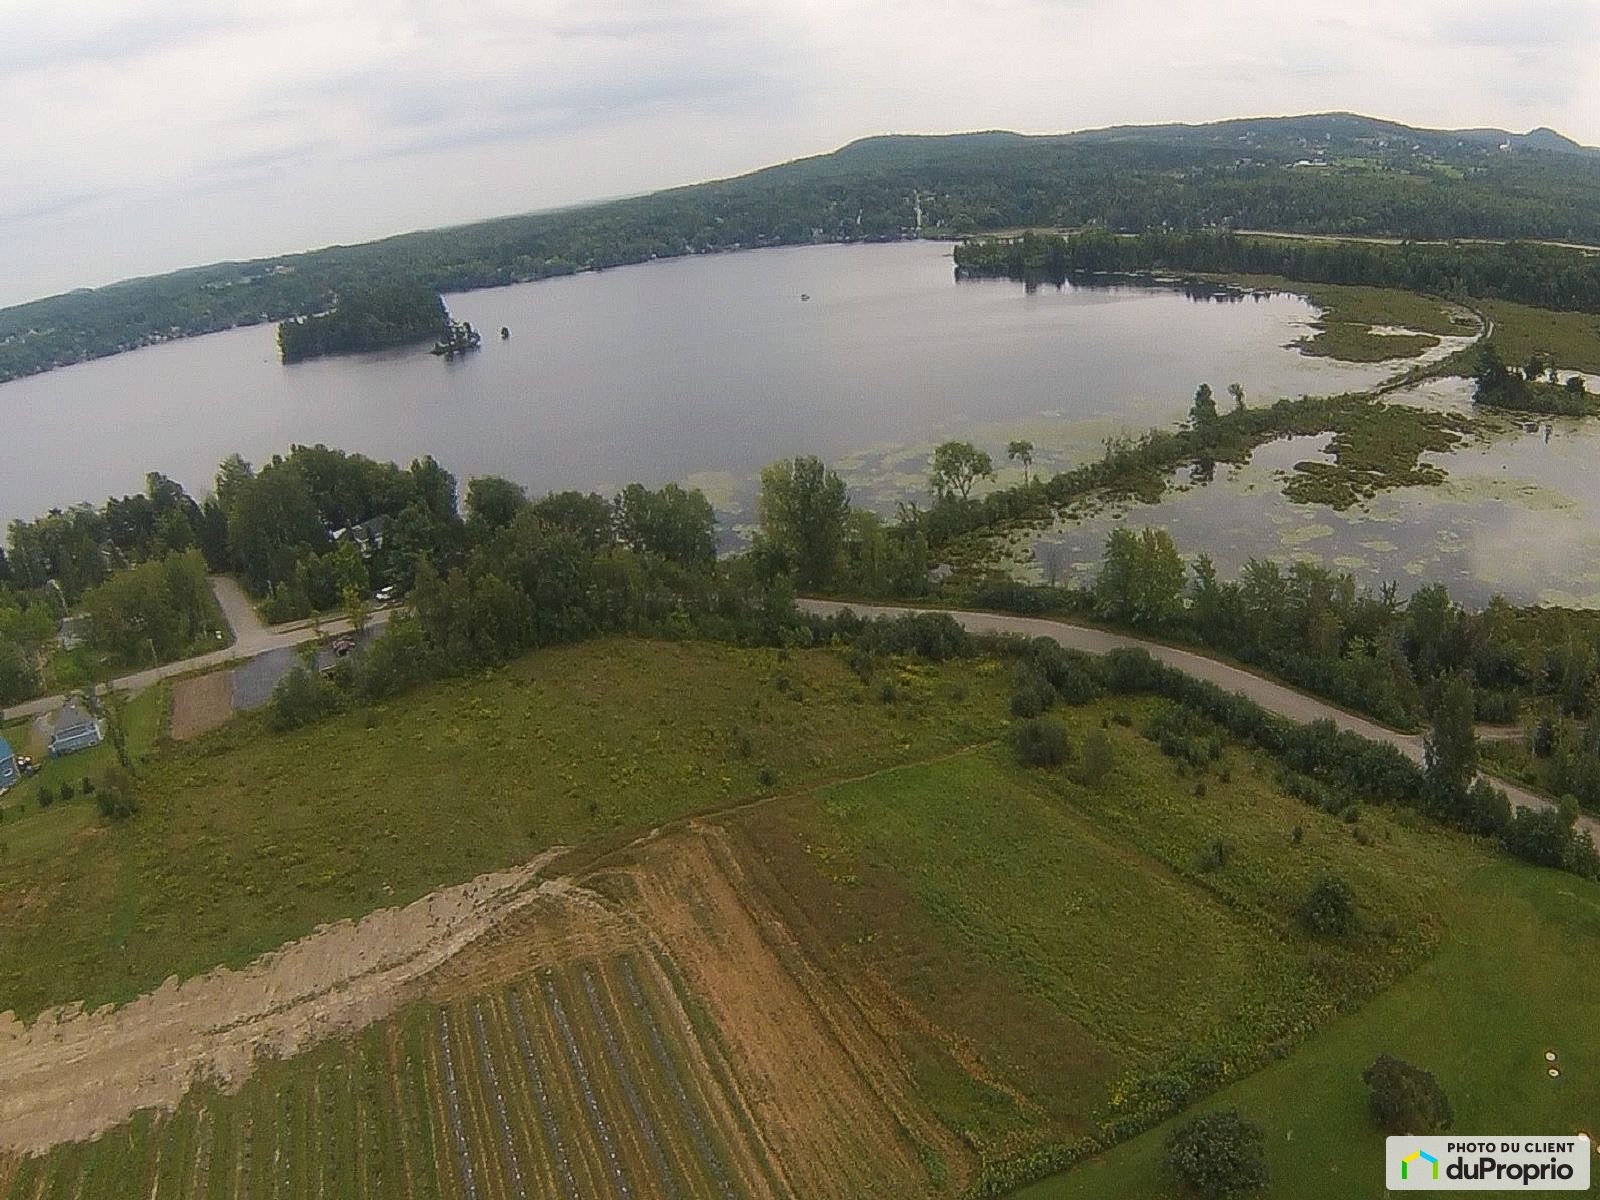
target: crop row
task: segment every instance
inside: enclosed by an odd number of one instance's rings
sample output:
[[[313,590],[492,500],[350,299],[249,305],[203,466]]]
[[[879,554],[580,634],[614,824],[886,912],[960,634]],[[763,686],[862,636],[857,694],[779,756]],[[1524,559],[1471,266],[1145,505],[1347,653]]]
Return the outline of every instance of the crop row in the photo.
[[[742,1198],[729,1139],[741,1137],[715,1079],[695,1067],[701,1061],[694,1034],[649,971],[624,958],[541,973],[501,992],[446,1007],[419,1005],[354,1037],[333,1041],[295,1059],[264,1061],[237,1095],[201,1088],[171,1114],[144,1113],[92,1142],[65,1145],[42,1157],[0,1164],[0,1200],[202,1200],[512,1200],[547,1196],[575,1200],[683,1200],[688,1197]]]

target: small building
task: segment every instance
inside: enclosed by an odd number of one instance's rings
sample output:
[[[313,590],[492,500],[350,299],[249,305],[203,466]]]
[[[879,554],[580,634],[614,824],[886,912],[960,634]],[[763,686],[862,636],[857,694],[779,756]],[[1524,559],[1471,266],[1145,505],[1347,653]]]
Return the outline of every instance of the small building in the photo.
[[[89,641],[91,630],[89,614],[79,614],[72,616],[64,617],[59,624],[58,636],[61,649],[69,651],[85,644]]]
[[[17,783],[20,777],[16,756],[9,744],[4,738],[0,736],[0,790],[11,787]]]
[[[369,557],[375,551],[382,548],[391,519],[387,514],[381,514],[367,521],[347,527],[329,531],[330,539],[336,543],[349,542],[355,545],[363,557]]]
[[[52,724],[49,742],[49,752],[52,757],[58,757],[96,746],[102,741],[104,732],[102,724],[84,709],[76,698],[68,701],[57,714]]]

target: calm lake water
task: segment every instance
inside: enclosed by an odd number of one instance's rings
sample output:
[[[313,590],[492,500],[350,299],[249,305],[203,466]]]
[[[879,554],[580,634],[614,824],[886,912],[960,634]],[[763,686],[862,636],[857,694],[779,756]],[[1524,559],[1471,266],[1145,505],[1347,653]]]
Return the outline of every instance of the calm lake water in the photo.
[[[32,516],[52,507],[139,489],[146,470],[161,470],[203,495],[221,458],[236,450],[255,462],[296,442],[321,442],[399,462],[430,452],[461,477],[495,472],[544,491],[572,487],[608,492],[631,480],[695,479],[725,512],[738,512],[755,471],[778,457],[810,451],[831,459],[911,447],[996,424],[1048,422],[1041,447],[1180,419],[1198,381],[1240,382],[1254,395],[1343,390],[1381,378],[1385,369],[1334,365],[1285,349],[1315,312],[1299,297],[1277,296],[1208,303],[1151,287],[1028,292],[1009,282],[954,283],[948,244],[906,243],[876,246],[821,246],[692,258],[450,297],[451,311],[489,334],[507,325],[513,334],[454,364],[435,359],[423,348],[281,366],[273,328],[262,326],[177,342],[0,386],[0,518]],[[920,491],[926,453],[908,474]]]
[[[759,467],[788,454],[818,453],[842,470],[858,502],[890,513],[897,499],[926,499],[927,458],[937,440],[959,435],[991,449],[1007,483],[1020,473],[1003,461],[1006,441],[1023,436],[1036,443],[1036,469],[1056,470],[1099,455],[1104,437],[1182,421],[1197,383],[1242,383],[1252,400],[1365,388],[1392,374],[1398,364],[1344,365],[1301,355],[1292,345],[1317,313],[1305,300],[1287,294],[1201,301],[1157,285],[1027,290],[1013,282],[954,282],[949,246],[935,243],[771,250],[678,260],[447,298],[454,313],[491,335],[479,353],[449,364],[417,349],[281,366],[270,326],[177,342],[0,386],[0,520],[141,488],[144,472],[158,469],[204,495],[220,459],[236,450],[255,463],[295,442],[322,442],[398,462],[431,452],[460,477],[501,473],[539,492],[570,487],[609,493],[629,481],[684,480],[705,489],[729,532],[748,527]],[[1228,574],[1250,556],[1310,559],[1353,571],[1364,583],[1446,581],[1462,599],[1509,598],[1600,606],[1600,421],[1559,421],[1527,431],[1513,424],[1442,459],[1451,479],[1445,487],[1404,489],[1342,513],[1285,500],[1281,473],[1319,452],[1325,439],[1294,439],[1264,447],[1246,467],[1219,470],[1215,482],[1015,542],[1017,574],[1088,578],[1115,522],[1170,527],[1183,550],[1209,549]],[[1468,406],[1465,384],[1447,381],[1395,399],[1430,406]]]

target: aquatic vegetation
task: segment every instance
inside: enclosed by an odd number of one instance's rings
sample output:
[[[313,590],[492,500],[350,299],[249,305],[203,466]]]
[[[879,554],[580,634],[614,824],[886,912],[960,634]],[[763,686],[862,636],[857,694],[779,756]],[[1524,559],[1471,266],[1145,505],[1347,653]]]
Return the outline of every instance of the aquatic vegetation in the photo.
[[[1296,502],[1324,504],[1339,511],[1385,491],[1407,486],[1442,484],[1448,475],[1441,466],[1420,461],[1425,451],[1448,452],[1473,431],[1473,421],[1463,416],[1422,411],[1402,405],[1373,404],[1345,408],[1334,417],[1332,438],[1327,448],[1334,462],[1299,462],[1283,489],[1285,496]]]

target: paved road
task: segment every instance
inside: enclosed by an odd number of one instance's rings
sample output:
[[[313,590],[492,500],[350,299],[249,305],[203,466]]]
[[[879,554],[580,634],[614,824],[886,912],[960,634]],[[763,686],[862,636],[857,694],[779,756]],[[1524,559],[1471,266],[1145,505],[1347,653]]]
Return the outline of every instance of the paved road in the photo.
[[[350,631],[349,621],[341,619],[324,622],[319,630],[306,621],[276,626],[264,625],[246,595],[235,581],[225,576],[212,576],[211,584],[218,603],[234,634],[234,644],[219,650],[123,676],[113,681],[111,686],[122,692],[137,693],[161,680],[235,662],[247,661],[268,652],[295,646],[322,636]],[[58,695],[41,698],[5,709],[7,719],[53,712],[66,698]],[[369,628],[387,622],[391,610],[379,609],[368,617]]]
[[[1370,739],[1394,745],[1419,765],[1424,762],[1423,739],[1418,735],[1395,731],[1277,682],[1201,654],[1100,629],[1053,620],[983,612],[951,611],[947,613],[972,632],[1017,634],[1050,638],[1067,648],[1099,655],[1118,648],[1141,648],[1165,664],[1230,691],[1242,693],[1266,709],[1299,722],[1327,719],[1339,727]],[[804,611],[826,616],[849,608],[864,617],[893,616],[919,611],[946,611],[804,599],[797,602]],[[1504,789],[1513,804],[1542,810],[1553,806],[1547,799],[1496,778],[1492,782]],[[1600,819],[1584,815],[1579,822],[1600,844]]]

